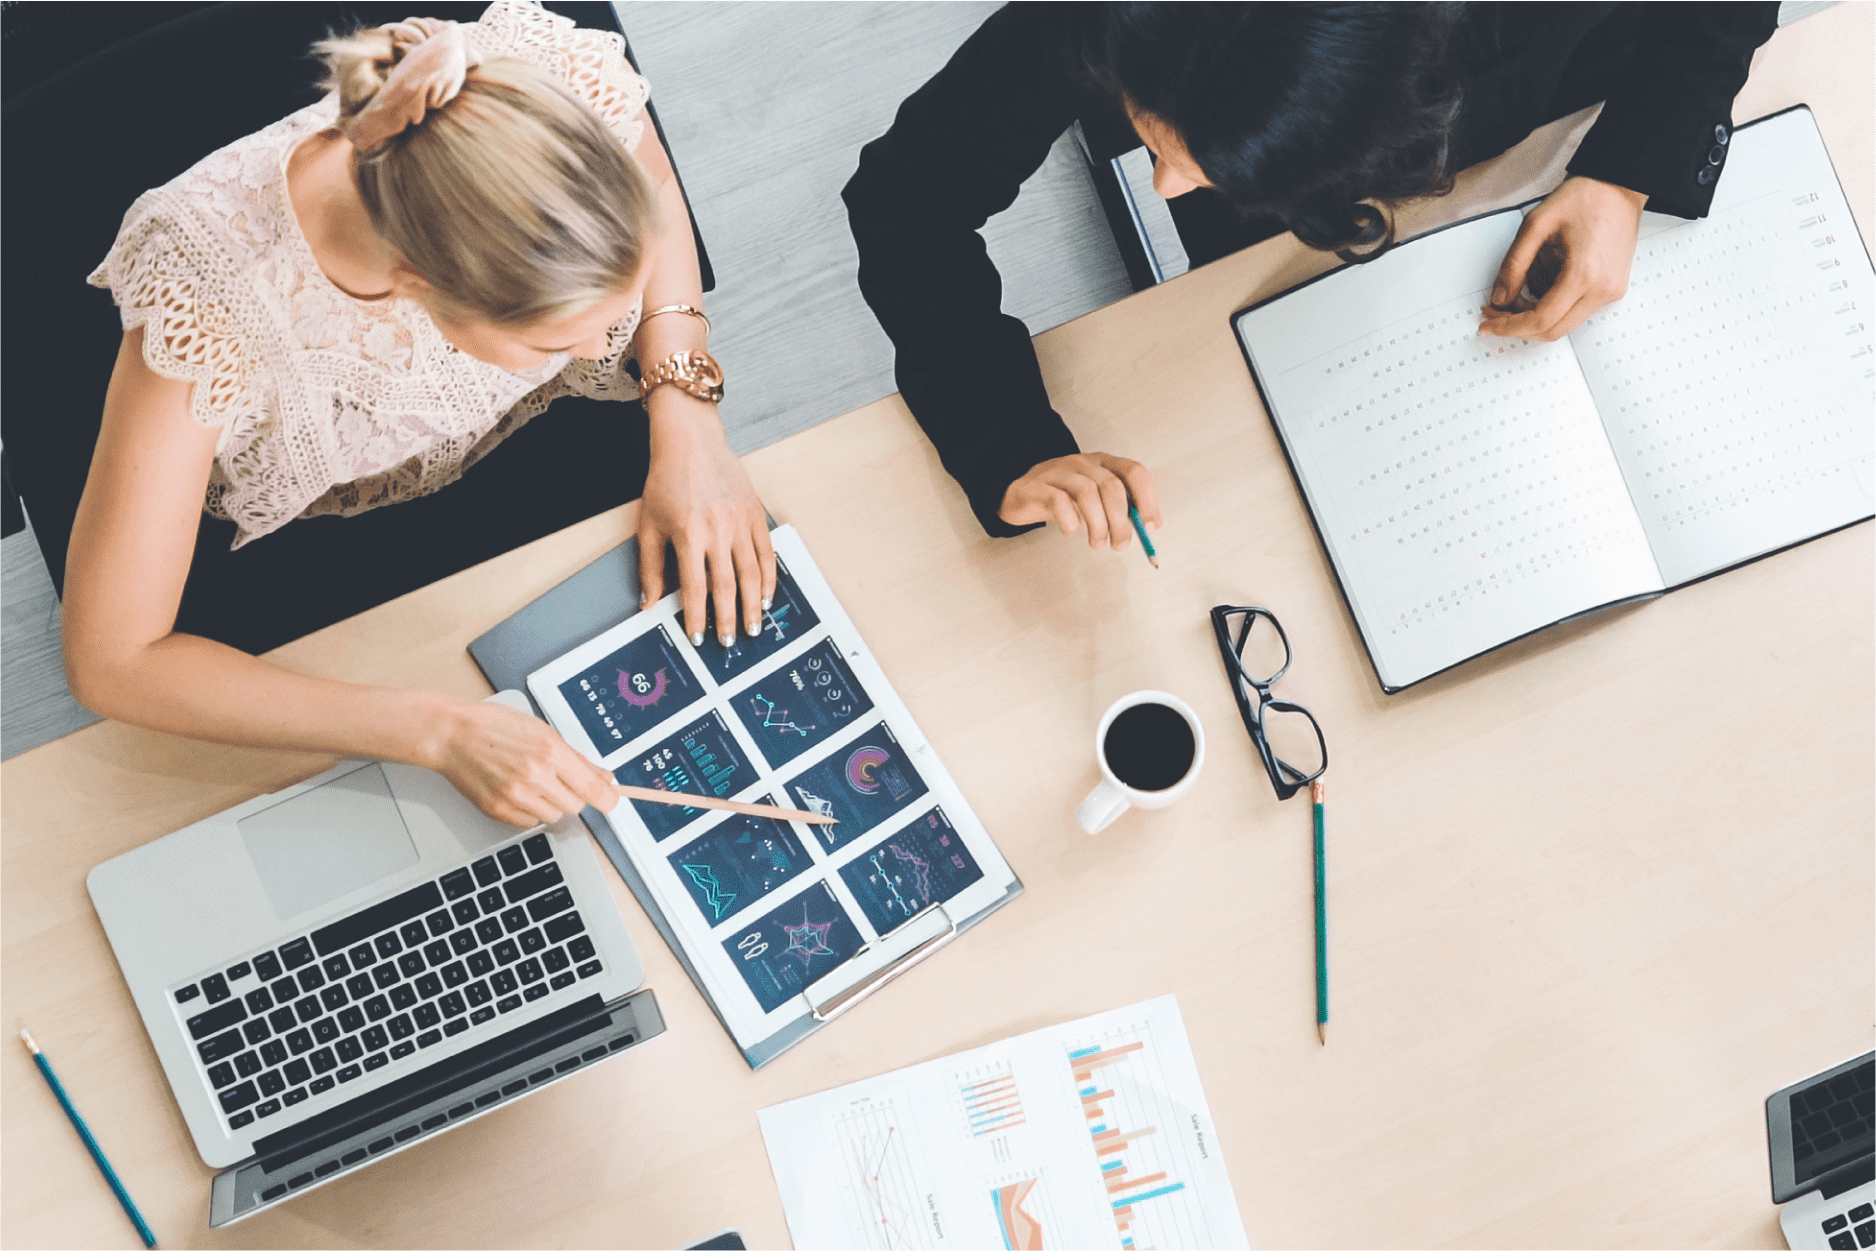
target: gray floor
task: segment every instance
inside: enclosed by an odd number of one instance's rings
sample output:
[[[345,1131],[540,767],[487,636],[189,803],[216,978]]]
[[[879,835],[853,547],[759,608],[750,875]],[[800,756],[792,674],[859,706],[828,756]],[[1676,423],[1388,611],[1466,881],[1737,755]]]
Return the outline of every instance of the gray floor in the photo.
[[[738,451],[748,451],[893,392],[890,346],[854,285],[857,260],[838,193],[857,165],[859,148],[887,129],[899,102],[935,71],[998,4],[812,3],[775,4],[620,1],[617,6],[664,122],[719,280],[709,302],[716,327],[711,343],[726,372],[728,394],[722,410]],[[1120,298],[1131,290],[1079,151],[1065,136],[1010,209],[985,228],[987,243],[1005,278],[1005,308],[1039,332]]]
[[[687,3],[622,1],[616,6],[647,76],[719,279],[708,303],[715,327],[711,346],[725,367],[729,391],[722,412],[737,451],[745,453],[893,392],[890,347],[854,286],[857,261],[837,192],[854,170],[860,146],[885,131],[900,100],[938,68],[997,3]],[[1065,137],[1013,206],[984,231],[1005,279],[1005,307],[1037,333],[1125,296],[1130,289],[1078,149]],[[97,720],[69,697],[59,657],[59,606],[30,530],[0,541],[0,758],[11,757]]]

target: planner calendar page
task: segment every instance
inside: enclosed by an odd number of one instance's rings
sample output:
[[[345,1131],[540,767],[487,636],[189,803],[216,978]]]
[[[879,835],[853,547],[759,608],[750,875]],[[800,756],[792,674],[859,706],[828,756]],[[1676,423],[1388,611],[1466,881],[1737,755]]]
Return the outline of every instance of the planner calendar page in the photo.
[[[1385,688],[1402,687],[1497,645],[1591,608],[1664,588],[1572,345],[1478,335],[1479,312],[1522,219],[1511,210],[1430,235],[1239,315],[1237,329]]]
[[[1876,307],[1876,276],[1809,109],[1795,109],[1736,131],[1709,217],[1692,223],[1655,218],[1638,248],[1627,296],[1589,319],[1572,337],[1666,583],[1675,585],[1867,517],[1876,506],[1876,359],[1872,351],[1871,310]]]
[[[529,690],[553,726],[579,750],[627,784],[800,809],[837,818],[837,825],[813,825],[682,806],[622,800],[608,817],[736,1041],[747,1050],[858,982],[1006,895],[1016,877],[867,650],[792,526],[772,532],[779,581],[759,637],[692,647],[674,594],[528,676]]]

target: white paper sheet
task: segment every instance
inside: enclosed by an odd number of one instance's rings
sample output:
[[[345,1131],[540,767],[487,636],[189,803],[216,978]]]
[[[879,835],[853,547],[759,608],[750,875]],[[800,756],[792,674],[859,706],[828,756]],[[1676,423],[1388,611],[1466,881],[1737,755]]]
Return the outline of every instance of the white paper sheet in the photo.
[[[1234,1248],[1248,1245],[1176,1000],[1168,995],[764,1109],[758,1114],[796,1248],[1118,1248]]]
[[[838,825],[814,826],[670,805],[624,801],[607,817],[682,944],[734,1039],[747,1050],[839,993],[1007,894],[1015,876],[866,648],[792,526],[771,534],[780,567],[777,594],[757,640],[740,635],[729,650],[710,638],[698,649],[683,634],[676,593],[529,675],[528,687],[549,720],[578,750],[631,784],[834,814]]]

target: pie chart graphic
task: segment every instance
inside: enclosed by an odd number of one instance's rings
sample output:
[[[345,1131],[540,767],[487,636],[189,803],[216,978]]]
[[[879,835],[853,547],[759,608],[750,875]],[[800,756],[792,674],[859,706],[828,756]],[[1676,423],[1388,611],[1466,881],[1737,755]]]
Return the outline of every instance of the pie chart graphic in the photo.
[[[870,795],[876,793],[881,787],[874,775],[876,770],[890,760],[890,754],[880,747],[868,745],[860,747],[849,756],[845,767],[847,783],[858,793]]]

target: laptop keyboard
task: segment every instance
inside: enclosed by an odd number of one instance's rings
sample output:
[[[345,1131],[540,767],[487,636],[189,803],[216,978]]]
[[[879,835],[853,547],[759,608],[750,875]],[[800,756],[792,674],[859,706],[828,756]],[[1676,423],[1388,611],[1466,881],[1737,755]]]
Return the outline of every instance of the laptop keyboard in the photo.
[[[603,970],[545,833],[538,833],[302,936],[205,974],[171,991],[199,1057],[199,1072],[213,1092],[229,1130],[237,1130],[308,1100],[330,1102],[334,1092],[364,1074],[398,1064],[447,1038],[483,1028],[528,1003],[559,996]]]

